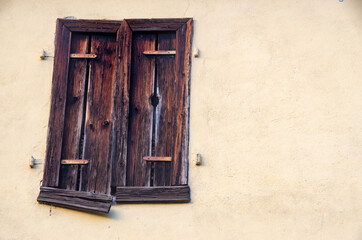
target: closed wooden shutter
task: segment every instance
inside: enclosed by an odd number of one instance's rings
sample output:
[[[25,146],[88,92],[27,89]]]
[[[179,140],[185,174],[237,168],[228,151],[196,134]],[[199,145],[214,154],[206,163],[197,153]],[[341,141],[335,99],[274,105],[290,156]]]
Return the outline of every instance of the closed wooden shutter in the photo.
[[[190,80],[189,78],[192,19],[142,19],[118,21],[71,20],[59,19],[57,25],[51,105],[43,183],[37,200],[42,203],[95,212],[109,212],[113,194],[118,202],[188,202],[190,198],[190,190],[188,184],[188,135]]]

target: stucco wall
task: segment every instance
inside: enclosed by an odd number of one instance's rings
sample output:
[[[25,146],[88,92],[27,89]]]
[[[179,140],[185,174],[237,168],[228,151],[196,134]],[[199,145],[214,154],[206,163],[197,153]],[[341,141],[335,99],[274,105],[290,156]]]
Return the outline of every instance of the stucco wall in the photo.
[[[8,1],[0,0],[0,190],[0,239],[299,239],[362,240],[362,1],[356,0],[315,0],[293,1],[287,0],[201,1],[116,1],[112,0],[94,1]],[[68,16],[84,19],[163,18],[194,17],[193,46],[200,49],[200,58],[192,58],[190,140],[190,161],[198,151],[203,157],[203,166],[190,165],[190,184],[192,192],[192,202],[188,204],[133,204],[113,206],[108,217],[37,204],[36,199],[39,189],[43,166],[33,169],[28,168],[30,157],[44,158],[49,108],[53,58],[41,62],[39,58],[42,49],[53,55],[56,18]]]

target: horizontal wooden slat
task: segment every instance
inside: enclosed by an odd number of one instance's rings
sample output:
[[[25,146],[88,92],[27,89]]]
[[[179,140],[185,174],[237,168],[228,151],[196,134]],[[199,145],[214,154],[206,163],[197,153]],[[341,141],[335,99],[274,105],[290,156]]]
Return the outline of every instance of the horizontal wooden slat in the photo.
[[[174,55],[176,54],[176,50],[159,50],[157,51],[144,51],[143,54],[148,55]]]
[[[40,193],[38,197],[37,201],[41,203],[64,207],[74,209],[99,213],[108,213],[110,209],[112,200],[112,196],[87,192],[82,192],[70,190],[62,189],[47,187],[40,187]]]
[[[95,54],[88,54],[76,53],[72,53],[71,55],[70,53],[70,58],[82,58],[93,59],[97,57],[97,55]]]
[[[66,164],[88,164],[89,162],[88,160],[80,159],[63,159],[62,161],[61,159],[61,164],[65,165]]]
[[[75,32],[95,32],[112,33],[116,33],[119,28],[121,25],[122,21],[101,20],[86,20],[66,19],[60,19],[60,20],[70,31]]]
[[[190,202],[190,188],[186,185],[182,186],[174,186],[152,187],[117,187],[115,195],[116,197],[116,202],[126,203],[129,202]]]
[[[146,156],[142,158],[144,159],[142,160],[149,161],[172,161],[172,158],[170,157],[154,156]]]
[[[188,21],[191,18],[178,18],[176,19],[127,19],[125,20],[133,31],[175,31]]]

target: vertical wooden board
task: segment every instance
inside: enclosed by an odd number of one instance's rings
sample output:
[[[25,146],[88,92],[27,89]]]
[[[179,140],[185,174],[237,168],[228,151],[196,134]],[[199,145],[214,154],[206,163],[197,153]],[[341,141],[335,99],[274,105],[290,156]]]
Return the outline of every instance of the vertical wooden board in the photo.
[[[97,58],[91,61],[89,73],[89,83],[88,90],[84,138],[83,159],[89,159],[89,164],[81,168],[80,190],[91,192],[102,194],[110,194],[110,174],[111,169],[110,154],[111,154],[112,124],[113,90],[115,74],[116,40],[116,35],[95,34],[91,36],[91,53],[97,54]]]
[[[114,93],[113,122],[112,164],[112,181],[111,186],[126,186],[126,175],[127,153],[128,120],[129,112],[129,101],[130,79],[131,71],[130,66],[131,60],[132,38],[132,32],[126,21],[123,21],[121,26],[117,33],[117,37],[118,57],[116,57],[116,73]]]
[[[156,56],[156,66],[157,71],[156,75],[157,87],[157,94],[159,97],[159,102],[156,108],[155,149],[155,156],[173,156],[172,121],[172,117],[174,113],[175,76],[175,56],[172,55]],[[153,186],[166,186],[171,185],[171,162],[154,162],[154,169]],[[171,33],[158,33],[158,50],[172,50],[176,49],[176,36],[175,32]],[[172,159],[172,161],[178,161],[181,159]]]
[[[128,139],[127,186],[150,186],[150,168],[151,164],[142,160],[143,156],[150,155],[151,151],[152,135],[152,111],[153,111],[150,99],[152,93],[154,74],[154,58],[145,56],[142,51],[149,50],[155,50],[155,46],[156,34],[148,33],[133,33],[132,51],[131,78],[130,91],[131,99],[130,99],[129,126]]]
[[[85,87],[87,66],[87,59],[70,59],[69,66],[67,93],[63,138],[61,159],[79,159],[81,130],[82,126]],[[59,187],[64,189],[75,190],[77,183],[78,165],[62,165],[60,171]],[[71,53],[87,53],[88,49],[89,35],[80,33],[73,33],[71,40]]]
[[[172,161],[172,176],[171,185],[183,185],[187,184],[188,162],[188,127],[189,115],[189,91],[190,79],[189,81],[190,63],[191,37],[192,29],[192,19],[191,19],[176,31],[176,77],[174,105],[175,109],[175,113],[173,117],[173,159],[179,159],[176,161]]]
[[[55,48],[53,74],[51,99],[50,112],[48,131],[46,153],[43,182],[42,186],[58,187],[59,181],[60,163],[62,144],[64,120],[67,86],[68,69],[71,32],[57,19],[56,41]]]

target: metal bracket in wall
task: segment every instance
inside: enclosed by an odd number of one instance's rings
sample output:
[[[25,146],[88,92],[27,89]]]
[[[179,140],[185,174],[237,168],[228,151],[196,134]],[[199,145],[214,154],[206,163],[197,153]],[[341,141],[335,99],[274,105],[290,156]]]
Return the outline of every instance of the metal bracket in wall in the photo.
[[[29,167],[32,168],[34,168],[36,164],[37,165],[42,164],[43,162],[42,160],[34,158],[32,155],[29,163]]]

